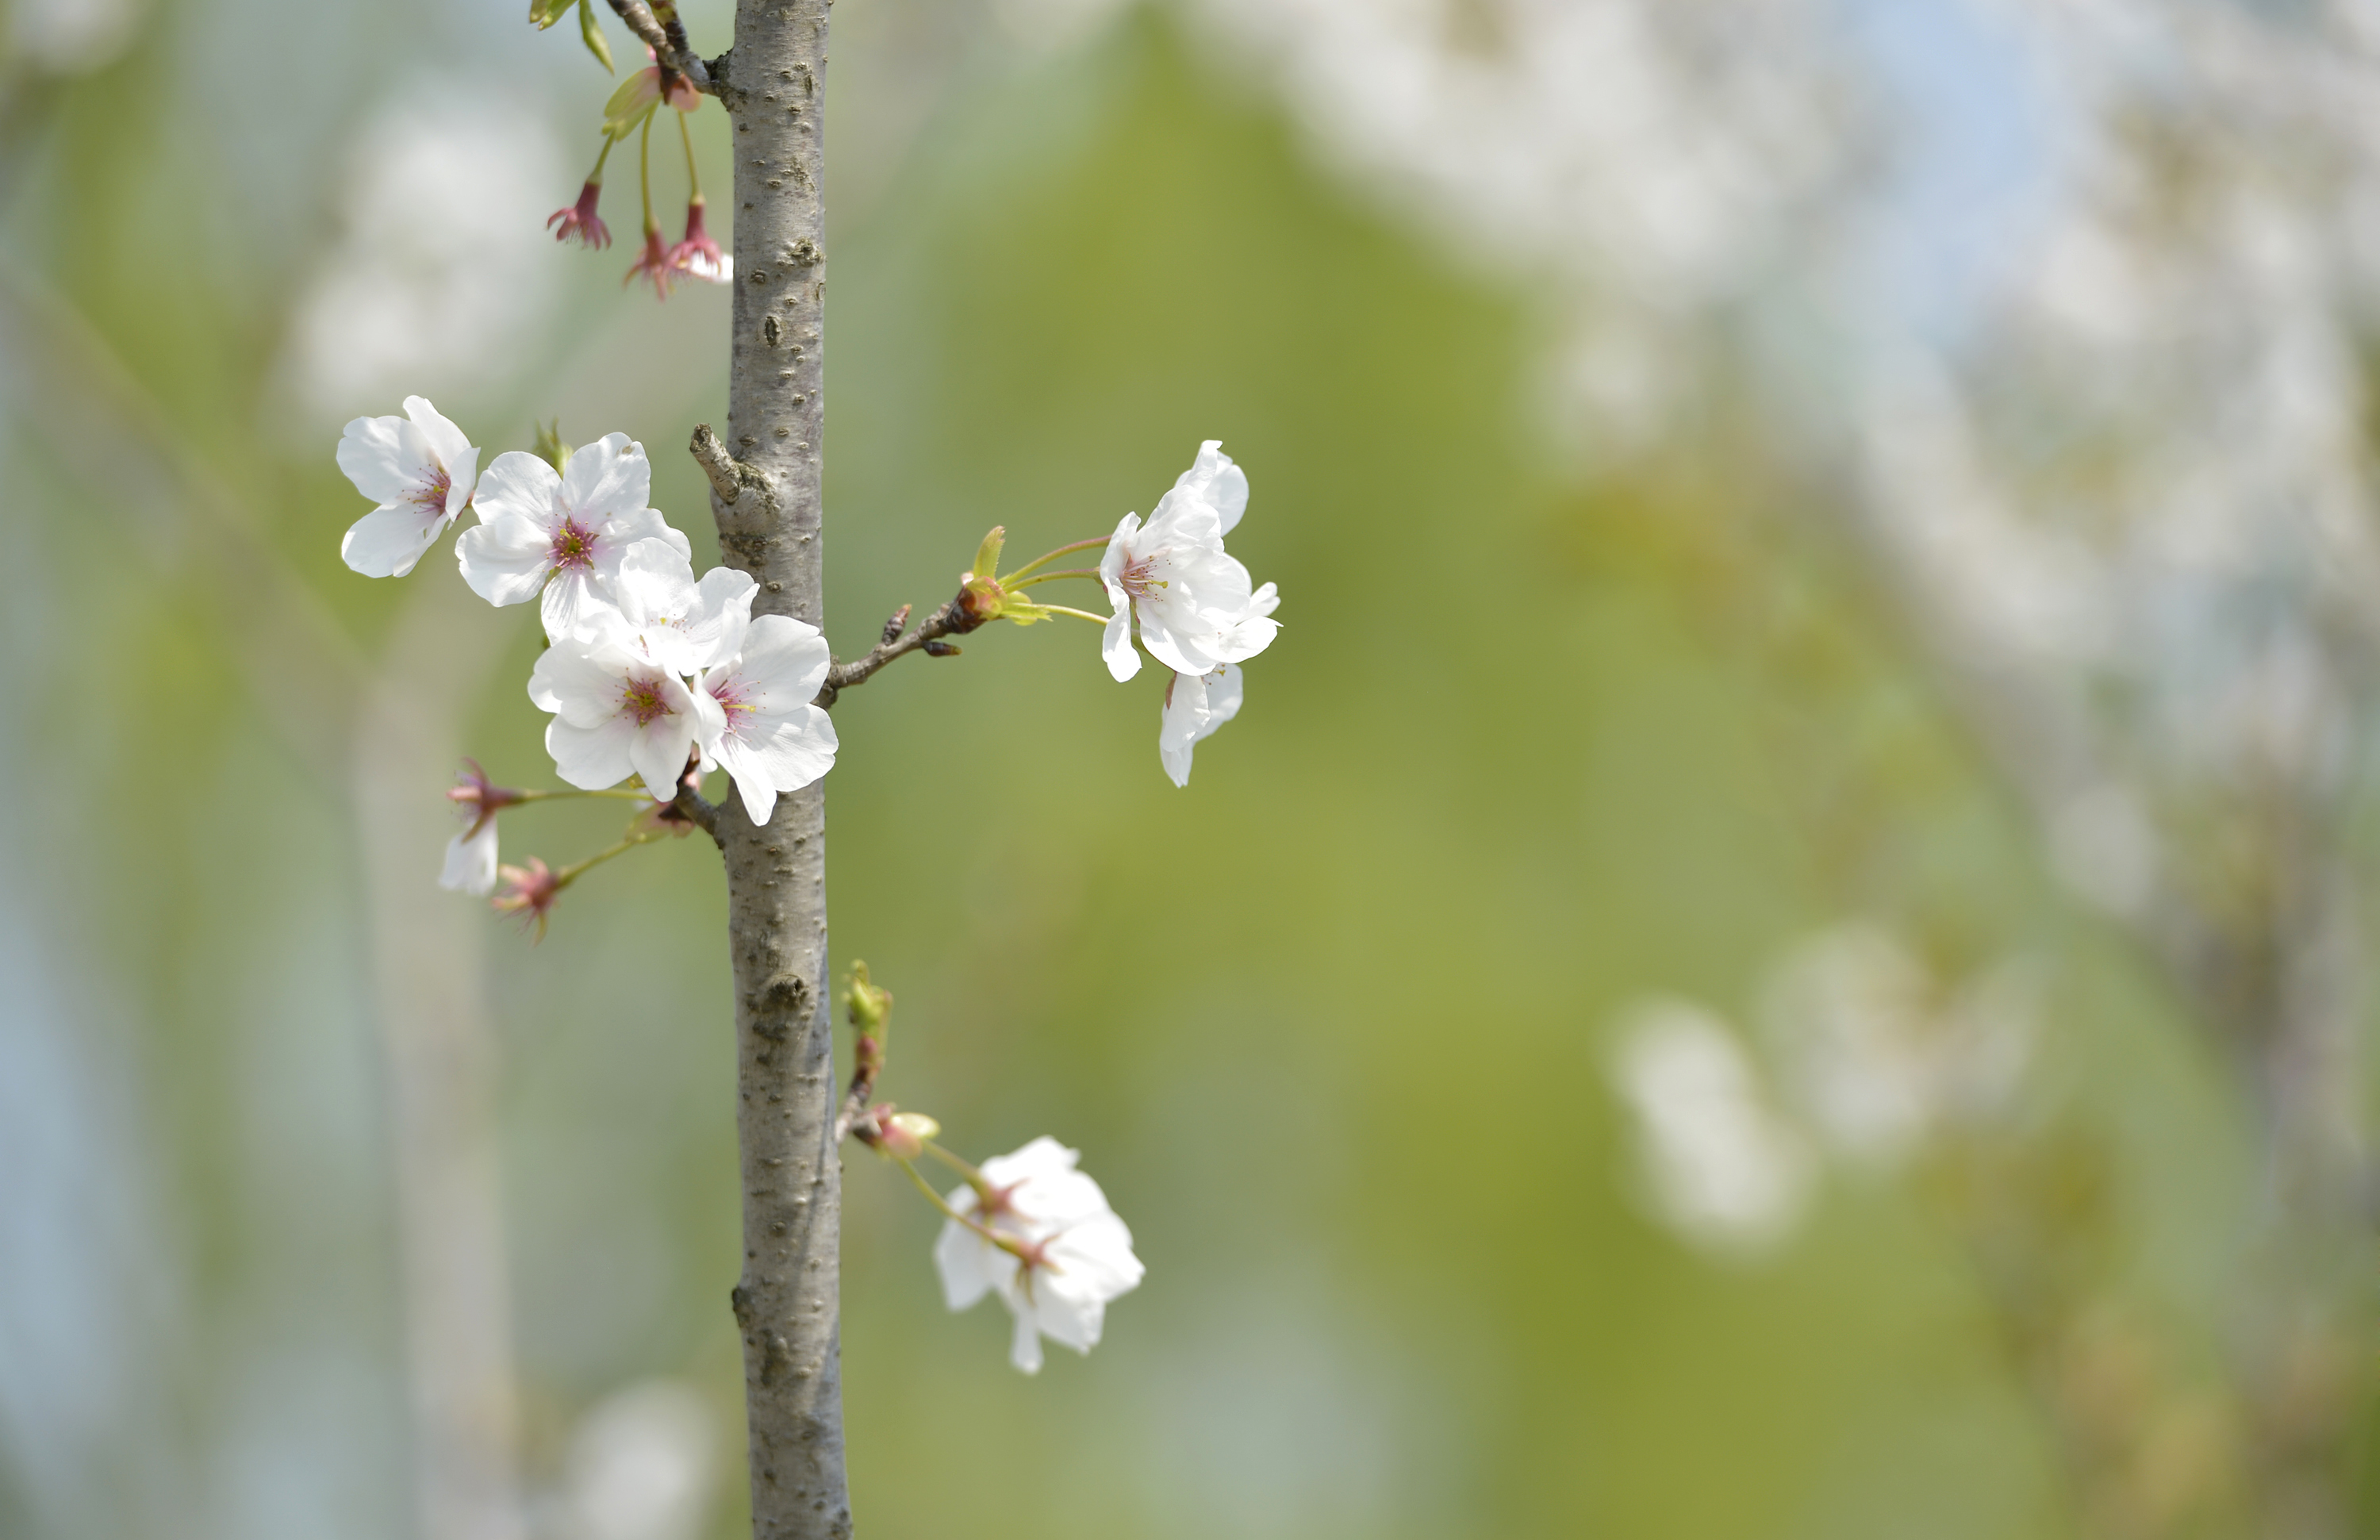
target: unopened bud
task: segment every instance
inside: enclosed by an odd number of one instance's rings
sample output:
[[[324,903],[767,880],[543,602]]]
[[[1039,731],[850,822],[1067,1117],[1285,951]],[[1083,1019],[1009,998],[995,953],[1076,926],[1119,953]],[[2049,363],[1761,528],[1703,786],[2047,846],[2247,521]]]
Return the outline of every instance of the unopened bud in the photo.
[[[1002,586],[987,573],[972,571],[962,575],[957,602],[965,623],[962,629],[969,630],[1001,617],[1004,608],[1005,595]]]
[[[533,453],[555,467],[556,471],[565,473],[572,450],[558,438],[558,417],[550,423],[536,423]]]
[[[973,573],[987,580],[996,578],[999,562],[1004,543],[1004,527],[994,527],[981,541],[973,564]]]
[[[891,1158],[912,1160],[924,1152],[926,1143],[940,1134],[940,1126],[936,1120],[925,1114],[913,1112],[897,1112],[878,1117],[879,1148]]]
[[[847,1016],[852,1025],[862,1033],[881,1039],[892,1001],[890,992],[871,984],[867,964],[855,960],[844,997]]]

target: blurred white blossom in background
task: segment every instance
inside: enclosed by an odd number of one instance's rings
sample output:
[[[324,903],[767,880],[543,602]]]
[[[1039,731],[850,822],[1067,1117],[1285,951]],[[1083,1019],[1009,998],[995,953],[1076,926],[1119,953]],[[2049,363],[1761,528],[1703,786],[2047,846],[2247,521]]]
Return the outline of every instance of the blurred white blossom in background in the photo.
[[[1755,1256],[1787,1238],[1801,1219],[1809,1193],[1811,1163],[1803,1139],[1773,1110],[1754,1064],[1731,1029],[1710,1013],[1687,1001],[1658,998],[1638,1003],[1622,1022],[1610,1068],[1615,1085],[1634,1115],[1645,1192],[1656,1215],[1690,1242],[1722,1256]]]
[[[1933,1134],[1988,1114],[2010,1103],[2030,1059],[2035,1028],[2031,975],[2016,964],[2003,964],[1955,992],[1942,989],[1919,960],[1891,933],[1874,924],[1850,923],[1818,933],[1791,950],[1771,973],[1762,996],[1762,1021],[1790,1101],[1828,1146],[1854,1164],[1888,1167],[1908,1158]]]
[[[588,1412],[573,1432],[566,1459],[556,1540],[693,1540],[703,1532],[716,1487],[720,1437],[717,1418],[698,1392],[676,1379],[654,1379],[635,1384],[612,1394]]]
[[[1848,922],[1818,932],[1791,946],[1768,971],[1758,999],[1762,1054],[1756,1056],[1721,1017],[1690,1001],[1653,997],[1621,1013],[1609,1069],[1615,1090],[1632,1112],[1637,1160],[1652,1214],[1690,1243],[1723,1258],[1755,1255],[1784,1242],[1800,1222],[1824,1172],[1823,1154],[1855,1173],[1888,1170],[1923,1152],[1930,1143],[1985,1122],[2015,1106],[2036,1037],[2034,973],[2020,962],[2002,963],[1956,988],[1944,988],[1899,938],[1873,922]]]
[[[442,398],[503,381],[548,323],[554,297],[539,272],[550,237],[521,211],[544,207],[570,177],[544,117],[511,102],[501,85],[413,81],[393,93],[391,105],[361,129],[349,159],[338,240],[297,302],[285,365],[293,393],[310,416],[328,423],[413,389]]]
[[[64,75],[88,73],[114,62],[127,51],[137,35],[144,6],[138,0],[10,0],[5,31],[7,54],[23,59],[46,73]]]

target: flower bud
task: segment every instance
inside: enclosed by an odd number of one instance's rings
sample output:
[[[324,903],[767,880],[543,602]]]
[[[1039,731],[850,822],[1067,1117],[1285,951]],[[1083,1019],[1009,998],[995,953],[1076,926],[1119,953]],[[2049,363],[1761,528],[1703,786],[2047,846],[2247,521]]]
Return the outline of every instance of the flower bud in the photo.
[[[995,579],[999,562],[1004,544],[1004,526],[995,526],[984,538],[980,544],[973,564],[973,573],[987,580]]]
[[[925,1114],[913,1112],[889,1112],[889,1108],[878,1110],[890,1114],[878,1116],[878,1148],[890,1157],[902,1159],[914,1159],[924,1151],[926,1143],[940,1134],[940,1126],[936,1120]]]
[[[890,992],[873,985],[865,961],[855,961],[844,997],[847,1016],[852,1025],[862,1033],[881,1038],[892,1001]]]
[[[558,438],[558,417],[550,423],[536,423],[533,453],[552,465],[558,472],[566,473],[572,449]],[[582,197],[582,201],[587,203],[587,212],[591,215],[592,200]],[[565,236],[572,232],[566,229],[561,236]],[[555,219],[563,218],[563,214],[556,214]],[[601,186],[590,182],[590,187]],[[572,211],[564,211],[565,215]]]

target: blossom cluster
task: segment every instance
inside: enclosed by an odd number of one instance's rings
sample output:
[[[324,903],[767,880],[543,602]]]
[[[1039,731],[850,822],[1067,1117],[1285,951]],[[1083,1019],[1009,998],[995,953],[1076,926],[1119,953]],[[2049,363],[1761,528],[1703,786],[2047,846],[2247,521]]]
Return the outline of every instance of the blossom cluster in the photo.
[[[562,779],[580,790],[603,790],[636,777],[657,804],[674,801],[684,777],[723,767],[755,823],[766,822],[779,794],[808,786],[832,770],[838,745],[830,715],[814,704],[832,661],[818,628],[789,617],[751,614],[758,584],[748,576],[722,566],[695,577],[688,540],[650,505],[650,467],[641,445],[616,431],[552,462],[528,452],[505,452],[475,475],[480,451],[425,398],[407,397],[405,415],[349,422],[337,452],[340,467],[377,507],[350,529],[341,550],[351,568],[369,576],[405,576],[467,507],[478,516],[455,545],[460,574],[472,590],[498,607],[538,601],[549,645],[530,672],[529,697],[552,717],[544,739]],[[443,883],[484,894],[497,880],[495,811],[521,794],[499,792],[475,774],[457,796],[473,823],[450,844]]]
[[[1087,1353],[1100,1340],[1106,1303],[1135,1288],[1145,1274],[1124,1221],[1114,1213],[1097,1181],[1076,1169],[1079,1153],[1045,1135],[1005,1157],[986,1160],[975,1179],[947,1197],[952,1211],[935,1244],[934,1256],[950,1309],[960,1312],[995,1292],[1014,1317],[1011,1361],[1023,1373],[1035,1374],[1042,1365],[1041,1337]]]
[[[1133,679],[1141,665],[1129,637],[1136,617],[1141,645],[1174,673],[1165,697],[1160,744],[1163,767],[1177,786],[1187,785],[1195,746],[1238,713],[1244,692],[1239,665],[1265,650],[1278,632],[1276,585],[1255,586],[1245,566],[1224,552],[1224,537],[1241,521],[1249,498],[1248,478],[1214,441],[1208,441],[1143,525],[1135,513],[1120,520],[1098,570],[1114,612],[1103,637],[1103,655],[1117,682]]]

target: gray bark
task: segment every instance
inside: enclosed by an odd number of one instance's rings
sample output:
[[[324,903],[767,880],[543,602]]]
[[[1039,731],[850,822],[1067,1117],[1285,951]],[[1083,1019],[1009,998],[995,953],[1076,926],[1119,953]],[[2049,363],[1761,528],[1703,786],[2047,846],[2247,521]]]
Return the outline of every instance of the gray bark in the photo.
[[[732,795],[715,821],[726,867],[738,1046],[738,1115],[745,1243],[742,1279],[733,1298],[743,1339],[754,1535],[759,1540],[848,1536],[852,1531],[844,1473],[839,1368],[839,1158],[832,1137],[837,1087],[832,1070],[821,786],[782,796],[767,827],[756,829]],[[725,561],[760,583],[754,613],[783,614],[822,626],[821,482],[824,259],[822,125],[829,0],[739,0],[734,48],[712,84],[735,126],[735,277],[727,447],[738,463],[738,496],[711,503]]]

